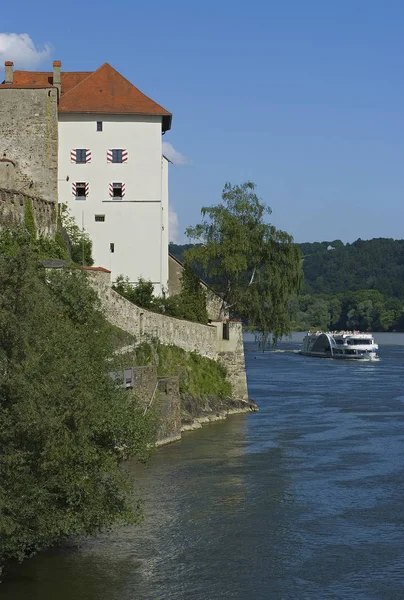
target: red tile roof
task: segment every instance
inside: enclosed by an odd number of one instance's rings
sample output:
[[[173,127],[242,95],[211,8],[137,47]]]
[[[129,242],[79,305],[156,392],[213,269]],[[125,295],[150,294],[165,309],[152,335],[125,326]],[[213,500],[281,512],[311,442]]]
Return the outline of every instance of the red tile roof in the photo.
[[[53,84],[53,72],[42,72],[22,71],[16,70],[13,74],[13,85],[31,87],[34,85],[38,85],[42,87],[46,87]],[[62,93],[66,93],[69,91],[85,78],[92,74],[92,72],[62,72],[61,77]]]
[[[105,63],[94,72],[61,72],[61,95],[59,103],[59,113],[79,113],[153,115],[162,117],[162,125],[163,131],[170,130],[172,114],[144,94],[107,63]],[[13,76],[13,84],[6,87],[46,87],[53,84],[53,72],[33,72],[15,70]]]

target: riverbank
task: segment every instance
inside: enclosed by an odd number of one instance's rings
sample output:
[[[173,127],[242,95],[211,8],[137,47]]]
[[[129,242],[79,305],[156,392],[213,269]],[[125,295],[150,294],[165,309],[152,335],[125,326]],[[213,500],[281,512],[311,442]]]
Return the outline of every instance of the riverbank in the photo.
[[[181,398],[181,420],[180,433],[158,439],[155,445],[157,448],[181,440],[182,433],[194,431],[200,429],[205,425],[220,421],[226,420],[228,416],[239,414],[260,411],[254,399],[242,400],[238,400],[230,398],[221,401],[219,406],[216,399],[210,398],[211,405],[207,402],[202,410],[199,410],[198,403],[191,396],[186,398]],[[189,410],[192,405],[192,415]],[[188,410],[183,407],[188,406]]]

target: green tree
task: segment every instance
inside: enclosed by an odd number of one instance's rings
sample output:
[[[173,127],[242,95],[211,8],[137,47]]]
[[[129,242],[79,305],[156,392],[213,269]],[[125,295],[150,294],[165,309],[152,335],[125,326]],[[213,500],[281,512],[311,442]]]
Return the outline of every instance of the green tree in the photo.
[[[136,286],[131,284],[128,277],[124,277],[122,274],[118,275],[114,284],[113,285],[113,289],[118,293],[130,301],[138,306],[146,309],[153,310],[153,306],[155,298],[154,295],[154,287],[152,282],[140,277]]]
[[[206,294],[201,285],[200,279],[195,273],[190,265],[186,262],[181,278],[181,291],[179,295],[174,297],[176,300],[176,312],[175,316],[189,320],[207,324],[208,318],[206,304]]]
[[[70,243],[70,250],[71,258],[74,263],[87,266],[93,266],[92,249],[92,242],[90,236],[82,229],[78,226],[75,219],[71,214],[67,205],[62,203],[61,208],[60,217],[62,226],[68,236]]]
[[[251,181],[238,185],[226,184],[223,190],[221,203],[215,206],[201,208],[203,222],[186,230],[189,239],[200,243],[187,252],[187,261],[200,267],[213,283],[213,287],[223,296],[222,313],[229,307],[233,314],[240,316],[265,335],[271,332],[275,339],[288,332],[290,328],[288,305],[291,297],[299,290],[302,278],[301,271],[301,255],[291,236],[265,221],[265,216],[271,213],[270,208],[263,204],[255,193],[256,187]]]
[[[208,318],[206,304],[206,295],[200,284],[200,280],[189,265],[185,265],[181,280],[182,285],[180,294],[175,295],[168,297],[163,296],[159,297],[154,296],[154,288],[153,283],[140,277],[136,286],[129,282],[129,278],[119,274],[112,288],[128,300],[140,307],[156,312],[179,318],[207,324]]]
[[[0,566],[9,559],[22,559],[66,536],[95,533],[100,527],[116,522],[136,521],[140,516],[138,504],[128,496],[129,487],[116,450],[117,446],[125,445],[127,455],[143,460],[147,458],[153,438],[153,423],[113,380],[109,374],[114,368],[111,328],[102,316],[95,293],[88,285],[84,273],[76,269],[59,272],[47,272],[40,266],[25,234],[14,233],[20,244],[7,253],[0,252],[0,430]],[[10,248],[9,233],[0,235],[0,249]]]

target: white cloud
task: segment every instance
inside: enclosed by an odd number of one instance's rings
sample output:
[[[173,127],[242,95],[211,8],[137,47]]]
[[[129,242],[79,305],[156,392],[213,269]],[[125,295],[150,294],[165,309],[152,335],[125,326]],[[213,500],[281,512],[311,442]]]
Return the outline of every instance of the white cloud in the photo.
[[[179,226],[178,216],[170,204],[169,209],[169,242],[180,243]]]
[[[174,165],[181,166],[187,166],[192,164],[191,160],[179,152],[173,147],[171,143],[163,141],[162,145],[163,147],[163,153]]]
[[[9,60],[14,62],[17,68],[35,68],[50,57],[51,52],[51,48],[50,44],[45,44],[42,49],[37,48],[31,38],[28,34],[6,33],[0,33],[0,61],[3,62]]]

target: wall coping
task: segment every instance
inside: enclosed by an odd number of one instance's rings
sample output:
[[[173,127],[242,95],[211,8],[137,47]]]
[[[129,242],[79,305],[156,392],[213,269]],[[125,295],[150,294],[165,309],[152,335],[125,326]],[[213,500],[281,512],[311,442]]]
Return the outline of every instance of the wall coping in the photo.
[[[43,202],[52,206],[55,206],[57,203],[54,201],[45,199],[45,198],[27,193],[24,189],[18,190],[10,189],[2,187],[0,187],[0,193],[5,192],[9,194],[20,195],[24,196],[32,200],[37,200]],[[3,162],[5,161],[0,161]]]

